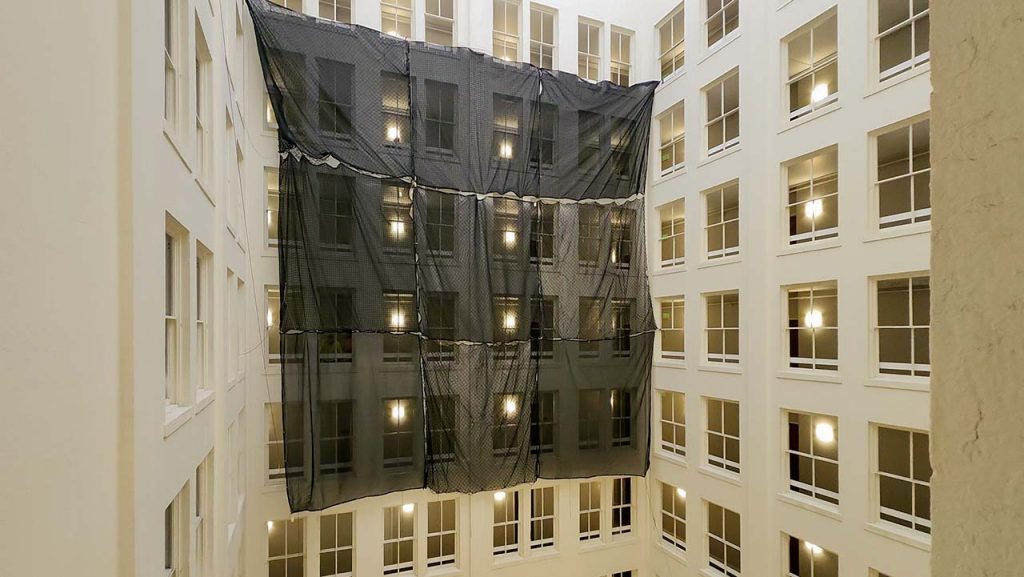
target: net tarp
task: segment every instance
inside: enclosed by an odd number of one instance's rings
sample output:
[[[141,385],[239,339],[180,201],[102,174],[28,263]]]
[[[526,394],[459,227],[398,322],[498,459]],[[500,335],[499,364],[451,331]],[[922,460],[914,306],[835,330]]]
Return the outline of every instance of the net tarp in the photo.
[[[410,42],[369,29],[306,17],[261,0],[249,0],[270,103],[277,123],[280,151],[278,237],[281,312],[278,333],[282,402],[284,478],[292,511],[318,510],[358,498],[423,487],[442,493],[494,490],[545,478],[581,478],[602,475],[644,475],[648,466],[650,378],[655,322],[647,284],[643,200],[654,82],[627,87],[583,81],[574,75],[501,60],[464,48]]]

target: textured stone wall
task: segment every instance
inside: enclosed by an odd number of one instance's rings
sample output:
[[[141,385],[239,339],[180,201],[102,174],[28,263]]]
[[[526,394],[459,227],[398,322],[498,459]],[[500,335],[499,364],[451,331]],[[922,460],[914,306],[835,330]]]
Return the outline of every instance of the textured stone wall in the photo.
[[[933,522],[932,572],[935,577],[1024,575],[1024,0],[932,0],[933,175],[932,336]]]

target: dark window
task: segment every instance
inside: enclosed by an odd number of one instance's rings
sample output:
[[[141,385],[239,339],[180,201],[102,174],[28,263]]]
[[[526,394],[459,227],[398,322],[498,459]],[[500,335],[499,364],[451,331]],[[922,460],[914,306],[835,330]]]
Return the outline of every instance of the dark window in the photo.
[[[352,75],[353,67],[349,64],[317,58],[319,77],[318,104],[319,126],[320,130],[329,133],[349,135],[352,128]]]
[[[429,435],[429,458],[431,462],[449,462],[455,459],[455,446],[454,439],[457,433],[458,425],[458,409],[457,398],[452,395],[440,395],[430,397],[427,403]]]
[[[581,340],[579,344],[580,356],[597,356],[600,348],[601,328],[602,299],[591,297],[581,297],[579,305],[579,336]]]
[[[531,352],[534,357],[551,358],[553,354],[554,339],[557,335],[555,328],[555,299],[551,297],[533,298],[531,304],[531,325],[530,330]]]
[[[630,352],[631,336],[632,302],[627,300],[619,300],[617,299],[612,301],[612,319],[614,335],[613,348],[615,356],[629,356]]]
[[[532,263],[553,264],[555,237],[555,213],[557,208],[555,204],[536,203],[531,218],[530,257]]]
[[[530,444],[531,451],[537,453],[553,453],[555,445],[555,431],[554,414],[556,405],[554,392],[538,392],[531,405]]]
[[[457,122],[457,86],[428,80],[425,84],[426,96],[425,127],[426,147],[447,151],[454,151],[455,145],[455,129]]]
[[[352,333],[346,331],[354,326],[352,291],[348,289],[330,288],[324,287],[319,290],[319,307],[321,327],[325,332],[318,335],[320,362],[347,362],[352,360]]]
[[[578,445],[580,449],[592,449],[600,446],[600,417],[602,413],[601,406],[601,390],[584,390],[579,393],[578,422]]]
[[[425,232],[427,239],[427,245],[430,251],[450,254],[454,252],[455,236],[455,202],[452,195],[441,193],[430,193],[425,196]]]
[[[320,403],[320,463],[321,471],[327,473],[351,471],[353,460],[353,402],[347,401],[330,401]]]
[[[353,220],[352,207],[352,183],[350,179],[330,173],[319,173],[318,177],[320,198],[319,205],[320,243],[325,246],[337,248],[351,248]]]
[[[632,406],[632,395],[630,390],[611,390],[612,434],[612,446],[632,446],[633,433]]]
[[[455,324],[457,295],[453,293],[434,292],[427,294],[425,316],[429,339],[424,342],[424,348],[429,358],[437,360],[450,360],[454,355]]]
[[[578,167],[583,170],[591,170],[595,168],[601,151],[600,134],[602,118],[599,114],[585,111],[578,111]]]
[[[633,240],[632,236],[634,221],[634,210],[626,208],[613,208],[611,214],[611,223],[612,245],[611,260],[614,266],[621,268],[628,268],[631,261]]]
[[[596,206],[587,204],[579,206],[579,223],[578,256],[581,266],[596,266],[601,254],[601,210]]]
[[[555,147],[558,124],[558,109],[554,104],[540,103],[537,118],[537,123],[534,128],[531,141],[530,162],[532,166],[550,167],[554,165],[555,159]]]

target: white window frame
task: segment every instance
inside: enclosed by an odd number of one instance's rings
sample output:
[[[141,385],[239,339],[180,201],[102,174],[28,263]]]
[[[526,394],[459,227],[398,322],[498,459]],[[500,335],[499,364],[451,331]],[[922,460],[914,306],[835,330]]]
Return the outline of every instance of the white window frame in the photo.
[[[283,336],[278,336],[278,352],[273,352],[271,348],[271,335],[274,330],[280,331],[282,304],[283,306],[283,295],[278,286],[274,285],[267,285],[265,288],[265,325],[268,357],[271,363],[279,363],[284,359],[280,349],[283,342]],[[276,310],[272,308],[272,303],[276,301]]]
[[[505,60],[516,61],[520,60],[520,53],[522,24],[520,19],[521,5],[518,0],[493,0],[493,15],[492,50],[495,57]],[[510,31],[510,22],[516,23],[514,32]]]
[[[721,398],[705,397],[704,402],[705,407],[704,420],[706,464],[733,476],[741,475],[742,445],[742,414],[739,401]],[[734,435],[726,432],[726,404],[734,404],[737,408],[737,420],[738,434]],[[720,420],[722,424],[722,431],[711,430],[710,414],[713,410],[713,403],[720,403]],[[711,454],[710,448],[713,436],[722,440],[723,456],[719,457]],[[727,458],[728,451],[727,447],[730,440],[735,441],[739,460],[734,461]]]
[[[530,3],[530,54],[529,59],[531,64],[538,67],[553,69],[557,69],[557,59],[558,13],[556,9],[538,4]],[[547,18],[551,19],[552,36],[549,41],[544,35],[544,23]],[[541,25],[533,27],[534,13]],[[545,58],[551,60],[548,67],[543,66]]]
[[[686,166],[685,155],[686,134],[685,129],[685,100],[681,100],[658,116],[659,139],[660,176],[666,176],[674,172],[685,170]],[[671,157],[671,165],[665,169],[664,162],[666,151]],[[676,136],[674,127],[678,124],[682,126],[682,130]],[[675,154],[681,144],[682,156],[677,159]],[[668,138],[666,141],[665,120],[669,122]]]
[[[195,480],[195,499],[194,516],[191,522],[194,561],[197,572],[196,577],[205,577],[210,574],[212,559],[212,539],[213,533],[211,529],[213,510],[212,503],[214,493],[213,470],[213,455],[212,450],[204,459],[196,469]]]
[[[682,295],[674,297],[666,297],[658,300],[661,318],[660,355],[662,359],[674,361],[685,361],[685,299]],[[664,338],[667,333],[678,333],[683,347],[678,351],[664,349]],[[666,314],[666,304],[668,309]]]
[[[704,122],[705,157],[710,158],[738,145],[740,141],[740,106],[741,102],[739,80],[739,69],[736,68],[720,78],[708,84],[702,89]],[[736,107],[726,111],[726,83],[732,80],[735,77],[737,84],[737,90]],[[708,104],[713,97],[711,92],[721,87],[720,103],[721,114],[713,118],[709,117]],[[721,123],[722,143],[712,147],[708,137],[713,126]],[[736,115],[737,129],[737,135],[733,138],[727,140],[727,123],[732,115]]]
[[[318,16],[320,18],[343,23],[352,23],[352,11],[351,0],[318,0]],[[343,17],[345,13],[349,14],[347,18]],[[339,17],[339,12],[343,16]],[[325,8],[327,13],[325,15]]]
[[[457,0],[426,0],[425,5],[425,28],[427,36],[424,40],[435,45],[446,46],[453,46],[457,45],[458,41],[456,33],[456,16],[458,12]],[[451,34],[451,43],[431,42],[429,37],[431,29],[440,34]],[[447,1],[451,3],[451,15],[444,14]]]
[[[578,69],[577,74],[580,78],[593,82],[598,82],[603,78],[602,65],[602,39],[604,31],[603,23],[598,22],[584,18],[580,18],[578,22],[578,29],[580,33],[586,28],[586,50],[578,50]],[[598,40],[596,47],[591,45],[590,40],[592,29],[596,29]],[[589,74],[589,69],[592,64],[596,67],[596,76],[592,78]],[[583,35],[579,33],[578,48],[580,42],[583,42]]]
[[[917,381],[930,381],[931,366],[930,361],[930,312],[928,325],[916,325],[914,317],[914,294],[913,281],[924,278],[928,280],[929,302],[930,300],[930,272],[922,272],[872,278],[872,304],[871,309],[875,357],[874,362],[876,376],[882,378],[911,379]],[[879,298],[879,285],[885,281],[907,281],[908,315],[909,325],[880,325],[878,310]],[[911,339],[910,344],[910,349],[912,360],[909,364],[905,363],[883,362],[881,347],[881,331],[888,329],[901,330],[909,330]],[[927,330],[929,343],[929,363],[918,363],[916,354],[918,334],[922,330]],[[902,374],[907,371],[911,374]]]
[[[579,512],[580,526],[585,524],[588,530],[579,533],[579,541],[583,542],[592,541],[597,541],[601,539],[602,515],[602,494],[603,484],[601,480],[581,481],[578,486],[580,507]],[[596,526],[593,522],[596,518]],[[595,500],[595,490],[596,492],[596,503]]]
[[[164,516],[164,577],[184,577],[188,575],[189,560],[189,542],[190,536],[188,530],[190,526],[189,503],[189,486],[187,482],[175,496],[165,509]]]
[[[915,434],[922,434],[928,437],[930,444],[930,432],[906,427],[876,423],[872,423],[872,485],[874,517],[877,523],[900,530],[909,532],[916,536],[930,540],[930,534],[932,527],[931,519],[926,519],[916,514],[916,491],[922,487],[931,493],[930,481],[922,481],[914,479],[913,463],[914,447],[913,438]],[[909,454],[910,460],[908,467],[911,476],[909,478],[881,471],[879,463],[880,441],[879,430],[883,428],[905,432],[910,436]],[[912,486],[911,502],[914,513],[909,515],[901,511],[882,507],[881,502],[881,477],[887,477],[903,483],[908,483]],[[915,526],[910,527],[882,518],[884,514],[901,520]],[[920,526],[928,530],[923,531],[915,527]]]
[[[611,510],[610,535],[614,537],[631,533],[633,528],[633,507],[635,499],[635,486],[631,477],[616,477],[611,480]],[[628,497],[628,501],[623,500]]]
[[[205,193],[205,187],[212,165],[212,140],[210,136],[212,100],[212,55],[197,13],[195,20],[194,85],[194,108],[195,138],[194,142],[195,150],[195,162],[194,173]]]
[[[706,1],[702,1],[703,9],[705,16],[703,28],[704,32],[705,45],[708,51],[713,49],[718,46],[722,45],[739,33],[740,28],[739,17],[739,6],[740,0],[719,0],[720,6],[712,13],[707,13],[708,7]],[[712,43],[710,40],[711,24],[714,19],[720,19],[722,24],[722,37]],[[736,20],[736,26],[731,30],[727,31],[728,24],[727,15],[727,11],[734,3],[737,9]]]
[[[682,70],[685,65],[685,10],[684,3],[681,3],[656,25],[656,33],[659,44],[659,56],[658,61],[661,78],[664,81],[674,76]],[[667,47],[662,44],[664,27],[668,27],[669,39],[671,45]],[[671,71],[666,74],[666,57],[671,65]],[[678,41],[676,38],[678,31]]]
[[[789,160],[783,164],[784,179],[783,184],[784,193],[783,230],[787,231],[786,236],[786,246],[797,246],[839,237],[839,223],[840,197],[838,163],[838,146],[830,146],[800,157]],[[818,229],[818,218],[824,210],[824,203],[835,197],[836,212],[836,226]],[[791,184],[789,174],[794,167],[807,161],[810,166],[810,173],[807,181]],[[793,234],[789,233],[790,228],[789,221],[793,217],[811,219],[811,231]],[[819,175],[815,166],[826,162],[827,157],[833,155],[835,159],[836,171]],[[808,198],[793,202],[790,195],[802,189],[808,190]],[[821,193],[822,186],[826,188],[825,192]],[[835,192],[827,190],[835,187]]]
[[[496,509],[492,512],[493,527],[505,529],[501,545],[494,543],[492,534],[492,556],[497,557],[518,554],[520,549],[520,506],[519,491],[515,490],[493,492],[495,504],[500,503],[502,508],[502,518],[498,519],[498,510]],[[514,543],[507,542],[509,535],[513,536]],[[508,528],[512,528],[511,533]]]
[[[538,550],[546,548],[554,548],[557,532],[557,522],[556,513],[558,506],[558,492],[554,486],[543,486],[531,489],[530,510],[529,545],[530,550]],[[550,536],[546,535],[545,524],[550,520],[551,532]],[[551,511],[547,509],[547,501],[550,494]],[[538,500],[540,507],[538,511]]]
[[[385,518],[389,515],[394,515],[398,534],[389,536],[387,532],[387,521],[385,520],[383,531],[383,550],[382,554],[383,568],[383,575],[390,575],[414,572],[416,560],[416,516],[415,504],[411,510],[407,510],[408,504],[400,504],[392,506],[385,507],[383,511]],[[401,549],[401,543],[412,542],[413,546],[413,552],[411,558],[407,560],[403,560],[400,555]],[[392,564],[386,564],[386,552],[389,545],[394,545],[398,552],[397,562]],[[402,528],[402,518],[405,514],[413,517],[410,526],[412,534],[404,534]]]
[[[332,514],[320,514],[320,523],[319,554],[318,558],[319,566],[323,568],[323,560],[324,556],[334,558],[335,573],[328,574],[332,577],[350,577],[354,574],[355,564],[355,555],[354,548],[356,537],[355,512],[348,511]],[[353,571],[338,572],[338,559],[344,552],[349,552]],[[326,547],[322,536],[324,524],[328,522],[334,523],[334,540]],[[351,543],[346,544],[340,540],[342,534],[340,527],[347,522],[350,526]]]
[[[165,407],[190,405],[188,363],[189,337],[187,333],[189,310],[188,304],[191,291],[188,275],[189,250],[188,233],[168,215],[165,234],[165,332]],[[169,289],[171,294],[166,294]]]
[[[685,265],[685,230],[686,226],[685,199],[680,198],[657,208],[660,226],[659,248],[660,256],[660,268],[665,269]],[[673,249],[668,259],[665,254],[664,245],[665,240],[671,240]],[[683,238],[682,254],[676,254],[675,243],[677,238]]]
[[[912,226],[931,226],[922,223],[930,223],[932,211],[930,189],[927,195],[930,205],[925,208],[915,208],[918,198],[916,187],[916,176],[929,174],[929,188],[931,180],[931,135],[929,115],[919,115],[874,131],[871,136],[871,159],[873,186],[873,217],[879,230]],[[878,139],[883,136],[904,128],[908,129],[908,172],[881,180],[879,176]],[[896,181],[900,179],[910,179],[911,211],[881,217],[881,186],[886,183]],[[928,157],[927,168],[913,170],[914,158],[914,127],[923,122],[928,122],[929,134]]]
[[[703,294],[704,314],[704,344],[705,362],[712,363],[737,364],[741,362],[741,315],[739,291],[725,291],[724,292],[708,293]],[[736,327],[725,326],[725,296],[736,295],[737,317]],[[717,299],[721,313],[718,322],[719,327],[711,327],[708,315],[708,308],[711,303],[711,299]],[[712,338],[712,331],[721,331],[722,353],[710,353],[710,345]],[[737,353],[725,353],[728,331],[735,331],[737,335]]]
[[[280,180],[278,167],[268,166],[264,168],[264,180],[266,193],[265,197],[266,207],[266,226],[264,227],[265,237],[265,242],[267,247],[276,247],[280,242],[281,223],[280,218],[281,207]],[[271,231],[272,227],[276,229],[276,234],[272,236]]]
[[[182,0],[164,0],[164,109],[163,118],[165,131],[173,138],[177,136],[182,104],[182,94],[184,90],[181,66],[184,48],[187,43],[183,32],[186,27],[183,16],[184,8]]]
[[[811,542],[783,533],[783,554],[787,568],[792,566],[793,560],[791,556],[794,540],[797,551],[810,555],[810,568],[809,573],[805,574],[794,573],[788,570],[786,572],[786,577],[839,577],[839,560],[838,555]],[[826,573],[824,568],[818,566],[821,560],[831,561],[831,566],[834,570]]]
[[[415,27],[413,4],[412,0],[381,0],[380,4],[381,18],[381,29],[382,33],[406,39],[411,39],[414,33]],[[406,36],[402,34],[402,29],[407,25],[409,32]],[[387,27],[390,23],[391,28]]]
[[[681,488],[662,481],[661,502],[661,513],[659,526],[661,533],[661,541],[668,546],[683,552],[687,551],[686,534],[687,525],[686,512],[686,493]],[[683,537],[681,538],[677,535],[675,530],[677,524],[682,524],[683,530]],[[671,531],[667,530],[665,525],[669,522],[673,524]],[[681,501],[681,511],[678,506]]]
[[[268,551],[267,558],[268,570],[271,563],[275,561],[284,561],[284,574],[287,577],[304,577],[305,563],[305,548],[306,542],[304,518],[301,517],[292,519],[267,521],[267,531]],[[285,551],[283,555],[271,556],[269,550],[270,531],[285,531],[284,543],[285,545]],[[287,547],[290,540],[287,535],[292,531],[298,531],[300,535],[300,546],[298,552],[288,552]],[[297,575],[288,574],[289,560],[296,558],[302,560],[302,565]]]
[[[784,340],[787,344],[787,369],[798,371],[839,371],[839,294],[837,281],[829,281],[815,284],[787,286],[785,303],[787,323],[784,332]],[[835,299],[835,317],[836,322],[834,326],[824,325],[816,327],[808,325],[808,321],[812,322],[816,319],[797,318],[797,327],[789,326],[789,310],[794,299],[804,299],[797,293],[806,293],[810,311],[821,311],[815,308],[815,300]],[[794,351],[789,348],[792,343],[791,334],[810,329],[812,337],[812,349],[810,357],[799,357],[793,356]],[[817,348],[819,332],[834,331],[836,335],[836,359],[831,359],[825,357],[819,358]],[[794,365],[810,365],[800,367]],[[826,318],[828,315],[818,315]]]
[[[730,549],[734,549],[742,562],[742,551],[740,546],[727,540],[726,536],[729,532],[726,526],[729,517],[728,513],[733,513],[740,521],[740,515],[722,506],[709,501],[705,501],[707,524],[705,533],[707,540],[706,545],[708,552],[708,568],[717,574],[729,577],[740,577],[741,573],[729,567],[728,562],[730,558]],[[715,508],[720,509],[721,512],[723,535],[716,535],[711,532],[711,516],[716,513]],[[724,554],[724,560],[719,560],[712,558],[710,553],[712,540],[721,543]]]
[[[633,47],[635,43],[635,36],[633,32],[613,26],[610,30],[610,39],[611,47],[609,51],[610,61],[610,80],[614,83],[624,86],[629,86],[632,76]],[[619,59],[614,58],[617,50],[619,54]]]
[[[786,107],[786,116],[789,121],[794,121],[807,115],[839,101],[840,95],[838,60],[838,18],[836,9],[832,8],[822,15],[814,19],[787,36],[783,41],[784,51],[783,62],[789,63],[791,43],[805,34],[809,34],[810,48],[810,55],[814,56],[815,36],[817,31],[831,21],[835,27],[836,45],[836,51],[820,60],[809,64],[808,68],[794,75],[787,72],[784,87],[784,99]],[[832,65],[836,65],[836,91],[828,94],[820,100],[816,101],[812,99],[810,103],[796,110],[792,110],[792,85],[810,77],[812,90],[818,86],[814,80],[817,75]]]
[[[831,509],[837,509],[840,502],[840,493],[819,487],[817,479],[818,462],[836,466],[838,480],[840,474],[838,417],[801,411],[787,410],[784,413],[784,435],[785,475],[788,493],[802,497],[812,499]],[[790,446],[789,426],[793,416],[807,417],[812,424],[804,434],[810,437],[810,453],[804,452]],[[836,457],[832,458],[818,454],[817,445],[826,442],[818,437],[817,428],[823,424],[832,428],[832,440],[827,442],[834,446]],[[791,460],[795,458],[809,461],[812,480],[810,485],[793,478]]]
[[[685,413],[686,403],[686,394],[682,392],[665,390],[659,390],[660,418],[659,450],[676,458],[686,458],[686,417]],[[672,435],[671,439],[666,439],[665,434],[666,428],[671,429]],[[675,401],[681,399],[682,406],[677,410]],[[669,410],[666,414],[666,406]]]
[[[741,202],[739,186],[739,182],[735,180],[702,192],[702,196],[704,207],[704,256],[706,262],[739,256],[741,248]],[[734,188],[736,192],[736,198],[735,217],[726,218],[726,204],[725,196],[727,191]],[[709,239],[716,231],[720,231],[721,243],[722,248],[711,250]],[[727,247],[728,237],[728,228],[733,224],[736,228],[736,245]],[[717,213],[719,220],[711,223],[712,208],[713,204],[717,204]]]
[[[211,319],[215,318],[212,309],[214,300],[211,279],[213,264],[213,254],[197,240],[196,245],[196,304],[195,308],[196,340],[196,366],[197,390],[212,392],[214,378],[213,369],[214,352],[213,345],[213,328]]]
[[[453,498],[434,501],[427,503],[427,527],[426,536],[427,550],[426,567],[433,568],[457,564],[458,546],[458,526],[459,508],[457,499]],[[442,516],[439,523],[440,531],[430,531],[431,519],[436,511]],[[438,550],[443,553],[436,557],[430,557],[430,540],[440,540]],[[453,511],[452,515],[454,526],[450,527],[445,527],[445,510],[450,507]],[[452,552],[448,554],[443,554],[445,537],[452,536],[453,546]]]
[[[264,428],[265,432],[264,441],[264,467],[266,471],[266,484],[282,484],[287,476],[287,468],[270,468],[270,456],[273,449],[279,446],[282,454],[282,461],[286,452],[283,428],[283,404],[279,402],[266,402],[264,408]],[[281,416],[280,420],[275,419],[275,411]],[[277,438],[274,438],[276,428]]]
[[[883,31],[878,31],[880,0],[873,0],[871,4],[871,30],[875,32],[873,43],[874,56],[873,65],[873,70],[879,84],[899,77],[910,70],[920,69],[930,63],[930,50],[915,56],[917,40],[916,29],[924,19],[928,18],[930,27],[930,5],[918,14],[914,14],[913,6],[914,0],[906,0],[909,5],[909,18]],[[909,25],[910,29],[911,49],[911,58],[885,70],[881,70],[882,41],[884,37],[898,32]]]

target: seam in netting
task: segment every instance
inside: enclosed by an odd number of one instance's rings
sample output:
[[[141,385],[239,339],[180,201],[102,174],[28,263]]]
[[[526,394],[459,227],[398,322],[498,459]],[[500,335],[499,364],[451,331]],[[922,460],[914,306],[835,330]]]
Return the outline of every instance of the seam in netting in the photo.
[[[467,197],[475,197],[479,200],[490,198],[499,198],[519,201],[526,203],[563,204],[569,205],[578,204],[585,205],[589,204],[602,205],[625,205],[644,198],[646,193],[637,193],[627,197],[615,198],[573,199],[563,198],[541,197],[533,195],[520,195],[514,191],[481,193],[426,185],[419,183],[414,177],[406,176],[395,176],[369,171],[352,165],[341,160],[330,154],[319,157],[308,155],[296,146],[292,147],[280,153],[282,161],[290,156],[295,160],[300,162],[304,161],[313,166],[327,166],[333,169],[342,167],[362,175],[381,180],[400,181],[406,183],[412,187],[439,193]]]
[[[306,334],[320,334],[329,335],[342,333],[361,334],[387,334],[399,336],[415,336],[421,340],[441,343],[474,346],[480,346],[501,347],[526,344],[537,341],[550,342],[578,342],[582,343],[612,341],[621,339],[621,336],[594,338],[554,337],[538,339],[524,339],[508,341],[485,341],[440,339],[426,335],[420,331],[399,332],[380,330],[341,329],[288,329],[279,333],[288,336],[296,336]],[[655,328],[628,334],[625,338],[633,338],[655,333],[659,330]]]

